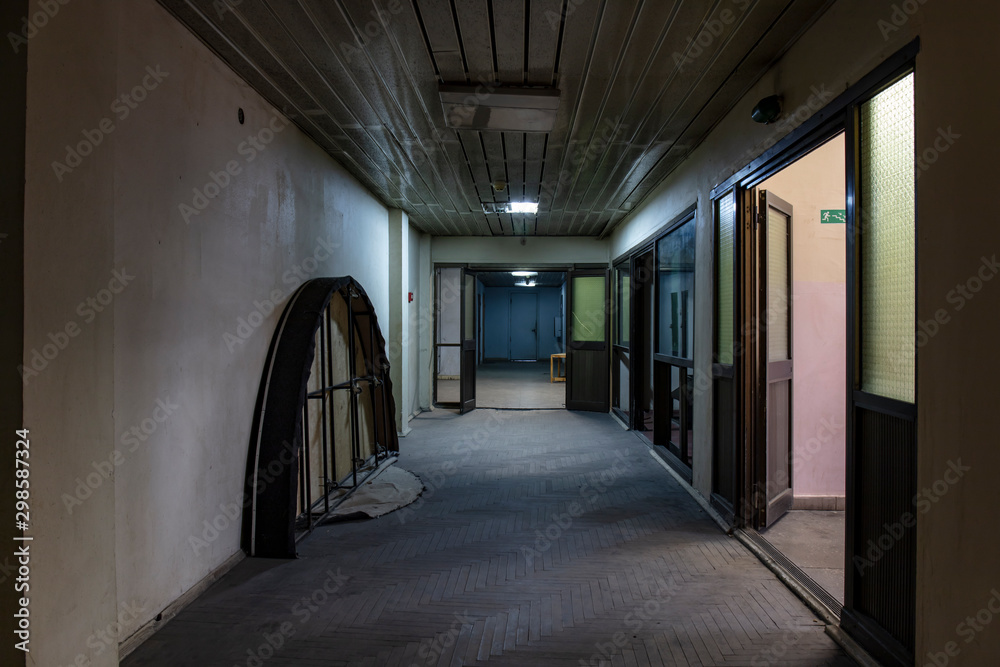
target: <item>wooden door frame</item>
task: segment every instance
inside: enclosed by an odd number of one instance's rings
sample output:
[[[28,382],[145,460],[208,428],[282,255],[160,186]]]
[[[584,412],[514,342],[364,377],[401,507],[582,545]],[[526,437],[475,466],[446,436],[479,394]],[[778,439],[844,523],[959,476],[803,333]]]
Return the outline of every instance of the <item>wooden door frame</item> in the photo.
[[[792,357],[794,325],[793,292],[793,206],[778,196],[757,188],[752,188],[750,197],[755,198],[755,224],[753,232],[749,235],[757,245],[750,253],[757,265],[750,268],[757,278],[757,308],[754,315],[757,322],[761,322],[770,306],[769,299],[769,210],[771,206],[789,217],[787,249],[788,277],[786,286],[788,301],[788,330],[789,356]],[[774,522],[771,518],[772,507],[768,498],[770,481],[768,469],[769,437],[769,416],[768,404],[771,380],[770,371],[772,362],[769,357],[769,330],[757,327],[758,337],[756,351],[756,372],[757,384],[753,407],[756,424],[755,437],[752,443],[754,466],[754,483],[759,490],[752,495],[759,502],[754,512],[753,528],[761,530]],[[782,514],[790,508],[793,496],[793,486],[792,459],[794,455],[794,396],[790,388],[789,405],[789,449],[788,498],[781,503],[786,505]],[[795,363],[793,359],[788,362],[790,367]]]
[[[854,610],[852,597],[853,557],[862,540],[855,533],[858,529],[855,491],[856,479],[860,473],[856,439],[856,427],[851,408],[855,401],[857,318],[852,309],[860,306],[856,296],[857,284],[853,274],[855,245],[852,236],[856,208],[854,176],[855,170],[856,113],[860,105],[916,67],[916,57],[920,50],[919,38],[902,48],[748,165],[714,188],[710,194],[713,201],[733,190],[737,200],[737,220],[738,240],[745,241],[751,212],[749,192],[765,180],[801,158],[839,133],[845,131],[848,149],[847,182],[848,236],[848,360],[847,529],[845,545],[845,603],[841,618],[841,626],[866,649],[879,659],[893,665],[913,664],[912,649],[903,646],[874,619]],[[751,530],[756,502],[754,490],[754,461],[747,443],[750,434],[757,433],[759,419],[750,400],[744,400],[737,427],[739,456],[743,466],[742,487],[736,495],[744,505],[734,518],[735,526]],[[743,350],[756,350],[755,327],[744,326],[755,304],[755,285],[747,285],[746,264],[737,289],[744,301],[740,307],[741,322],[738,340],[744,343]],[[737,375],[743,373],[742,398],[753,397],[758,388],[756,355],[743,354],[737,361]],[[905,412],[887,399],[878,401],[885,410]],[[752,258],[745,246],[740,254],[744,262]],[[915,469],[907,474],[916,484]],[[905,611],[915,616],[915,607]]]
[[[567,273],[567,292],[566,325],[567,338],[566,351],[567,356],[566,371],[566,410],[610,412],[611,396],[611,384],[610,367],[612,342],[611,321],[612,302],[610,297],[612,277],[610,265],[579,265]],[[605,339],[603,343],[587,341],[574,344],[573,340],[573,280],[580,277],[603,277],[605,286],[604,305],[604,323]],[[605,373],[605,379],[601,401],[577,401],[573,395],[573,384],[574,362],[571,356],[574,351],[583,352],[603,352],[604,360],[602,365]]]

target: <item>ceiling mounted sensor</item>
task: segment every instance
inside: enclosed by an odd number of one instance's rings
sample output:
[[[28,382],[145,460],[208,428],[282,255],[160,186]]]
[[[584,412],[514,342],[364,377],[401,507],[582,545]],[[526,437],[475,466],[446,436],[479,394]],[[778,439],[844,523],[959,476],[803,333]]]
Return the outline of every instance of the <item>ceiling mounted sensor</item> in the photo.
[[[496,180],[492,185],[495,191],[502,192],[506,189],[507,185],[506,181],[502,180]]]
[[[539,203],[527,202],[483,202],[482,205],[484,213],[489,214],[526,214],[537,215],[539,207]]]
[[[759,123],[768,124],[775,121],[781,115],[781,101],[780,97],[776,95],[772,95],[761,100],[755,107],[752,112],[751,116],[754,121]]]
[[[533,132],[550,132],[554,130],[560,101],[560,91],[552,88],[536,87],[499,87],[443,84],[438,87],[447,127],[455,129]]]

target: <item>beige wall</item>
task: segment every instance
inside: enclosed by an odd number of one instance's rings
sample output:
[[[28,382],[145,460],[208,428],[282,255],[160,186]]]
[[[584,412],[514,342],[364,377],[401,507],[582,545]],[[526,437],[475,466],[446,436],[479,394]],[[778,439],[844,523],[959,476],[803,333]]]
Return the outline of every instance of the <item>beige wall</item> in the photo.
[[[797,507],[812,507],[826,499],[844,497],[846,474],[846,290],[846,224],[823,224],[820,211],[846,208],[845,140],[842,134],[757,186],[793,205],[792,242],[792,332],[793,384],[792,483]],[[833,503],[829,508],[844,507]]]
[[[95,665],[116,665],[117,641],[106,647],[96,636],[121,614],[123,640],[239,550],[238,512],[228,518],[241,495],[252,412],[265,353],[278,314],[265,301],[280,301],[306,277],[353,275],[365,287],[384,326],[388,321],[388,211],[343,169],[257,95],[153,0],[95,0],[62,5],[58,16],[32,40],[29,58],[25,357],[48,342],[48,334],[75,322],[81,331],[25,389],[25,419],[36,445],[36,545],[33,609],[36,635],[32,665],[65,665],[83,656]],[[50,165],[107,117],[116,129],[60,183]],[[231,162],[240,171],[188,225],[179,209]],[[134,277],[100,314],[77,309],[87,298],[100,298],[116,270]],[[121,457],[108,478],[94,477],[96,489],[69,513],[65,500],[117,451]],[[111,109],[112,101],[144,80],[154,88],[123,120]],[[244,142],[267,126],[282,129],[252,153]],[[240,328],[240,319],[258,322],[257,329]],[[245,109],[246,125],[237,123],[237,108]],[[151,79],[146,66],[167,73]],[[216,537],[204,522],[223,526]],[[128,434],[138,427],[142,441]]]
[[[995,665],[1000,652],[1000,617],[970,636],[967,619],[986,609],[994,590],[1000,591],[1000,536],[996,530],[996,509],[1000,504],[1000,468],[998,386],[1000,351],[996,341],[1000,325],[1000,279],[982,261],[1000,259],[1000,243],[991,175],[995,173],[1000,144],[996,110],[1000,107],[1000,87],[994,63],[1000,62],[1000,44],[995,31],[1000,22],[1000,5],[993,2],[928,3],[919,15],[922,46],[916,72],[916,147],[927,169],[922,171],[917,186],[918,214],[917,320],[928,323],[940,311],[950,319],[918,351],[917,389],[918,393],[919,489],[939,487],[952,461],[972,469],[920,518],[918,526],[918,655],[927,663],[927,654],[957,649],[952,665]],[[968,301],[957,288],[975,289],[981,274],[992,278]],[[951,144],[942,137],[950,131],[961,136]]]
[[[609,260],[609,244],[605,241],[589,237],[434,237],[432,241],[432,261],[437,264],[450,263],[466,263],[476,265],[522,266],[526,268],[543,268],[547,266],[563,266],[588,263],[607,264]]]

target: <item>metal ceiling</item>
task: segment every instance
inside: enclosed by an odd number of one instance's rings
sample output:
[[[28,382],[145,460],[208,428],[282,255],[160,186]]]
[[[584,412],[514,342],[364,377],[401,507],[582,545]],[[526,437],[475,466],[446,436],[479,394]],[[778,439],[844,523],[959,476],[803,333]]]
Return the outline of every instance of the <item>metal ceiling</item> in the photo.
[[[824,0],[158,0],[247,81],[390,206],[406,210],[415,226],[433,235],[602,235],[619,222],[654,186],[674,170],[796,38],[832,3]],[[480,85],[485,96],[495,86],[535,86],[561,91],[556,127],[550,134],[448,129],[438,88],[441,84]],[[541,201],[539,215],[485,214],[482,202]],[[500,193],[491,185],[500,179],[509,185]]]

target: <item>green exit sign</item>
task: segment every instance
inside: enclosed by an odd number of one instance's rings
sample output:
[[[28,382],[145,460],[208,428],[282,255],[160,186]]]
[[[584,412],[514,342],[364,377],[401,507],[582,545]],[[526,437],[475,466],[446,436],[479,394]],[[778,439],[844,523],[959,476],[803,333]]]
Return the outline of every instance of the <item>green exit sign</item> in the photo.
[[[826,224],[846,224],[846,210],[821,210],[821,223]]]

